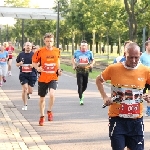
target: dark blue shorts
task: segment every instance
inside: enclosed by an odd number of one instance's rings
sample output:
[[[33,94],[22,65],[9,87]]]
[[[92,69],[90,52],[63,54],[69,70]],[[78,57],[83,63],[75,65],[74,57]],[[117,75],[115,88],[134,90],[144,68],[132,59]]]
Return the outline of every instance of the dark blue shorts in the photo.
[[[21,85],[27,84],[26,83],[32,87],[34,87],[36,80],[37,82],[37,77],[35,76],[31,76],[30,74],[26,73],[22,74],[21,75],[20,73],[19,78]]]
[[[113,150],[122,150],[126,147],[127,147],[131,150],[144,150],[144,130],[143,117],[141,118],[136,119],[124,118],[117,117],[113,117],[109,119],[109,135],[111,142],[111,146]]]

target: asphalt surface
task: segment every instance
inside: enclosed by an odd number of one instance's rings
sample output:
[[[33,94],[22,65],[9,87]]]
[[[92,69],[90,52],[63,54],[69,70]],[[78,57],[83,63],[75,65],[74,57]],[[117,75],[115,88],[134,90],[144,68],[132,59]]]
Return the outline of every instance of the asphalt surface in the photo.
[[[56,98],[53,110],[54,117],[54,121],[50,122],[47,121],[47,114],[46,114],[48,103],[48,94],[46,97],[46,107],[45,112],[46,120],[44,126],[39,126],[38,123],[40,115],[38,101],[39,103],[39,97],[37,94],[37,83],[34,89],[34,91],[31,97],[28,101],[28,111],[22,111],[23,102],[21,98],[21,86],[18,79],[19,73],[19,69],[15,65],[15,59],[13,59],[12,72],[12,76],[7,78],[7,82],[3,84],[0,101],[1,107],[1,114],[7,113],[10,122],[13,126],[18,132],[20,138],[26,147],[26,149],[40,149],[44,150],[48,149],[55,150],[111,150],[110,142],[108,134],[108,123],[107,108],[103,109],[102,106],[102,100],[98,91],[94,80],[90,80],[88,84],[88,88],[84,94],[84,105],[82,106],[79,105],[79,100],[77,92],[77,87],[76,80],[75,76],[70,73],[63,72],[63,75],[59,79],[59,83],[58,88],[56,92]],[[150,150],[150,117],[144,117],[145,131],[145,150]],[[110,86],[105,86],[106,89],[109,95],[110,93]],[[2,123],[4,124],[6,122],[1,120],[0,128],[2,131]],[[35,135],[41,140],[34,139],[33,135]],[[0,142],[0,150],[2,150],[2,142]],[[15,115],[11,115],[13,111]],[[9,129],[5,128],[5,132]],[[4,101],[6,97],[7,101]],[[8,118],[5,115],[4,118]],[[2,99],[2,94],[4,96]],[[21,116],[22,118],[17,117]],[[21,149],[25,149],[18,147]],[[28,124],[28,126],[25,125]]]

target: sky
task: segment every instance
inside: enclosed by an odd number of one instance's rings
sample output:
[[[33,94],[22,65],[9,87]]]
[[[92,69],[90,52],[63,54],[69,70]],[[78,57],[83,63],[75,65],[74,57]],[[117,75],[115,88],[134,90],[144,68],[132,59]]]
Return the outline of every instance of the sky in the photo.
[[[53,7],[54,3],[54,0],[30,0],[31,4],[30,2],[31,7],[38,6],[41,8],[49,8]],[[0,25],[4,25],[9,24],[11,26],[16,22],[13,18],[9,17],[0,17]],[[4,0],[0,0],[0,6],[4,6]]]

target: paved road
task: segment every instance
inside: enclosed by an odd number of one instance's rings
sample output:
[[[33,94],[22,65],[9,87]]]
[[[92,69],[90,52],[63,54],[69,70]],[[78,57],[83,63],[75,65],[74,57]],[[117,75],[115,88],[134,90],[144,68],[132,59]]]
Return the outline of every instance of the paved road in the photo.
[[[55,103],[53,108],[54,116],[54,122],[48,122],[46,117],[45,126],[38,126],[38,121],[40,116],[38,104],[39,98],[37,94],[37,85],[35,86],[34,91],[31,98],[28,102],[28,111],[23,111],[21,110],[23,103],[21,99],[21,87],[18,79],[19,69],[15,65],[15,60],[13,60],[12,73],[13,76],[7,77],[7,81],[1,89],[0,87],[0,150],[6,149],[10,150],[14,148],[16,150],[23,149],[21,150],[31,149],[40,150],[45,150],[49,149],[54,150],[111,150],[110,145],[110,141],[108,135],[108,124],[107,109],[101,109],[102,103],[101,98],[94,81],[89,81],[88,88],[84,95],[85,98],[83,106],[80,106],[78,97],[77,92],[76,80],[74,75],[65,73],[59,78],[59,86],[56,92],[56,98]],[[145,150],[150,150],[150,118],[144,118],[145,122]],[[110,90],[108,86],[105,87],[110,94]],[[45,103],[48,104],[48,96]]]

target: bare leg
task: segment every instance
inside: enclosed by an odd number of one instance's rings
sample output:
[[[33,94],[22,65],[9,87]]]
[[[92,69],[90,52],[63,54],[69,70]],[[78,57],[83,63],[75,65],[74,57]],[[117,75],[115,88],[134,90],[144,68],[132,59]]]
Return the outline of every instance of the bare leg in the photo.
[[[27,96],[28,88],[28,84],[24,84],[23,86],[22,84],[22,99],[24,103],[24,106],[27,105]]]
[[[32,94],[33,90],[33,86],[32,88],[29,84],[28,89],[28,94]]]
[[[12,71],[11,70],[12,59],[9,59],[8,64],[8,71]]]
[[[2,83],[2,75],[0,75],[0,83]]]
[[[54,93],[55,95],[55,90],[51,88],[49,92],[50,96],[49,100],[49,104],[48,111],[51,111],[54,104],[55,98]]]
[[[45,97],[40,97],[39,105],[40,109],[40,112],[41,116],[44,116],[45,104]]]

